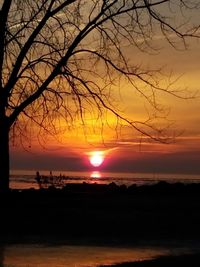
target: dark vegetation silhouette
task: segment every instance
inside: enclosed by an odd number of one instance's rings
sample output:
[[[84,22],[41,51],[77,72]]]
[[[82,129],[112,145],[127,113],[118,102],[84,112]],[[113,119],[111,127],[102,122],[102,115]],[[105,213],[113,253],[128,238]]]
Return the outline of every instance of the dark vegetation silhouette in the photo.
[[[37,170],[35,179],[38,185],[39,189],[46,189],[50,187],[57,188],[63,188],[65,183],[64,181],[67,177],[64,176],[60,174],[59,176],[53,176],[51,171],[49,176],[45,175],[40,175],[39,170],[38,172]]]
[[[64,118],[66,122],[66,128],[71,128],[75,119],[80,119],[84,126],[86,115],[91,114],[97,117],[101,117],[105,109],[115,115],[119,124],[121,120],[141,134],[157,141],[167,142],[168,138],[165,133],[163,128],[153,123],[151,115],[146,121],[136,121],[125,116],[116,109],[112,97],[112,86],[116,84],[117,80],[124,79],[132,85],[133,89],[146,99],[151,106],[155,109],[155,113],[161,111],[156,98],[156,91],[169,93],[177,96],[177,91],[168,84],[164,87],[159,83],[160,71],[144,69],[136,64],[129,63],[126,48],[131,46],[145,52],[153,51],[152,40],[155,34],[162,35],[174,48],[180,40],[185,47],[187,38],[198,35],[198,28],[188,22],[187,15],[191,16],[192,11],[196,11],[199,6],[199,1],[169,0],[146,0],[142,1],[132,0],[91,1],[73,0],[1,0],[0,5],[0,190],[5,191],[9,189],[9,140],[23,140],[35,126],[39,126],[39,131],[54,134],[58,131],[60,120]]]
[[[133,245],[145,243],[156,244],[167,244],[171,242],[177,244],[198,244],[200,236],[200,215],[199,211],[200,207],[200,184],[189,184],[185,185],[180,183],[173,184],[169,184],[165,182],[160,182],[151,186],[138,186],[134,185],[127,187],[114,184],[68,184],[61,189],[57,189],[51,186],[47,189],[10,190],[9,192],[0,194],[1,212],[2,219],[0,223],[0,243],[21,243],[25,242],[48,243],[79,243],[87,244],[87,242],[94,244],[113,245]]]

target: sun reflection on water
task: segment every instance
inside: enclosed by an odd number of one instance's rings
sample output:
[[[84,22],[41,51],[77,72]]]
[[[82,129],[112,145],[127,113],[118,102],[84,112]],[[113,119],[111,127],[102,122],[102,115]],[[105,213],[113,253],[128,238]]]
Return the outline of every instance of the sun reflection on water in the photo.
[[[98,171],[93,171],[90,176],[90,178],[101,178],[102,176],[100,172]]]

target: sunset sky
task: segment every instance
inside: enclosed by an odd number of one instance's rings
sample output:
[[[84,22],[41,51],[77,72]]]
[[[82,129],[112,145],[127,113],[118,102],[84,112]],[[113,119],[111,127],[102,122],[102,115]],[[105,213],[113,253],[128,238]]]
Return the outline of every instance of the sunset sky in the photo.
[[[90,129],[83,129],[79,122],[74,130],[68,131],[55,138],[47,137],[43,143],[44,147],[38,145],[33,139],[31,143],[31,148],[26,151],[22,147],[14,146],[11,150],[11,169],[22,169],[43,170],[43,169],[83,171],[97,169],[90,165],[87,153],[96,150],[105,151],[105,161],[98,169],[103,171],[122,172],[143,172],[166,173],[195,173],[200,174],[200,119],[199,110],[200,104],[199,93],[195,93],[197,98],[185,100],[166,95],[162,96],[161,101],[165,106],[170,108],[170,112],[168,119],[172,121],[171,131],[181,135],[171,144],[160,144],[144,139],[140,145],[138,135],[129,128],[116,132],[114,128],[107,129],[105,126],[101,136],[101,129],[92,125]],[[174,86],[178,88],[187,89],[191,94],[199,91],[200,64],[199,43],[194,40],[186,51],[177,51],[167,45],[156,55],[143,55],[141,61],[145,60],[145,64],[159,67],[163,65],[165,70],[172,71],[175,76],[180,77]],[[146,110],[145,102],[139,97],[131,92],[131,88],[124,85],[121,89],[121,99],[120,107],[130,116],[136,117],[137,119],[144,118]],[[135,55],[130,53],[130,58]],[[162,46],[160,39],[158,44]],[[86,136],[83,134],[86,130]]]
[[[153,69],[162,67],[166,74],[172,73],[171,78],[178,79],[173,85],[174,89],[182,90],[187,97],[196,95],[193,99],[180,99],[170,95],[162,94],[159,97],[159,101],[166,109],[168,116],[168,122],[171,126],[169,132],[169,136],[177,136],[174,142],[167,144],[158,143],[143,137],[128,126],[124,126],[116,128],[116,118],[112,115],[108,114],[100,120],[88,118],[84,127],[80,121],[77,121],[71,129],[65,129],[56,136],[52,137],[46,135],[40,138],[39,143],[35,135],[30,141],[23,140],[24,147],[14,143],[11,147],[11,170],[23,169],[32,170],[89,171],[95,170],[115,172],[169,173],[200,174],[200,115],[199,111],[200,103],[200,87],[199,83],[200,71],[200,45],[199,41],[194,39],[189,41],[187,49],[174,50],[161,35],[156,35],[153,42],[157,49],[154,53],[148,54],[139,52],[134,48],[127,48],[126,54],[128,54],[130,61]],[[116,105],[119,110],[129,118],[136,120],[144,120],[148,118],[149,106],[141,96],[132,90],[131,86],[122,80],[120,87],[114,88]],[[93,151],[102,151],[105,158],[101,166],[97,167],[92,166],[89,161],[89,154]],[[41,141],[42,145],[38,145]]]

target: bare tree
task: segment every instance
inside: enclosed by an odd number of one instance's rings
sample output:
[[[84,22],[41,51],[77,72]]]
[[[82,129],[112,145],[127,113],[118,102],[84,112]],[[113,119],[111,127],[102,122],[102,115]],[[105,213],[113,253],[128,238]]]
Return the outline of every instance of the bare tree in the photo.
[[[0,0],[0,7],[0,139],[0,190],[9,190],[9,136],[12,130],[22,132],[24,123],[31,121],[44,128],[55,127],[55,120],[64,117],[68,125],[78,116],[84,123],[84,115],[95,108],[101,116],[104,109],[116,115],[119,120],[123,120],[145,136],[158,140],[163,138],[161,129],[157,128],[149,121],[139,122],[125,117],[113,107],[111,98],[109,98],[113,83],[120,77],[124,77],[155,109],[159,110],[156,99],[156,90],[176,95],[176,91],[171,90],[170,86],[162,87],[159,83],[153,71],[140,69],[137,65],[129,64],[126,47],[133,46],[143,51],[152,50],[151,44],[154,34],[162,34],[172,46],[176,46],[177,39],[185,45],[186,37],[198,35],[198,29],[188,22],[183,23],[187,13],[198,8],[198,1],[170,0],[39,0]]]

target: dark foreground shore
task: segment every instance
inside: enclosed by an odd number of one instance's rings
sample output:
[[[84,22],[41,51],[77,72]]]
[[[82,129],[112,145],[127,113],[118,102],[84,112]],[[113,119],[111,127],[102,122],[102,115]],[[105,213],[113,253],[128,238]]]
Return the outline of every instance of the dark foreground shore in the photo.
[[[106,265],[106,267],[171,267],[199,267],[200,265],[200,254],[187,254],[189,255],[170,256],[163,256],[152,260],[148,260],[136,262],[118,263],[120,264],[110,265]],[[104,267],[103,264],[102,266],[98,266],[100,267]]]
[[[114,184],[107,185],[87,184],[68,184],[62,189],[51,188],[43,190],[12,190],[6,194],[0,194],[1,215],[0,226],[0,241],[4,243],[15,242],[95,242],[101,244],[105,244],[114,243],[118,245],[125,244],[136,244],[142,242],[156,243],[169,242],[186,242],[198,243],[200,239],[200,184],[170,184],[163,182],[150,186],[118,186]]]

